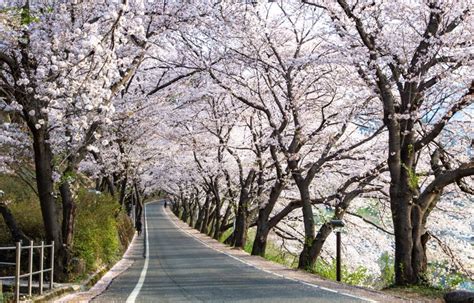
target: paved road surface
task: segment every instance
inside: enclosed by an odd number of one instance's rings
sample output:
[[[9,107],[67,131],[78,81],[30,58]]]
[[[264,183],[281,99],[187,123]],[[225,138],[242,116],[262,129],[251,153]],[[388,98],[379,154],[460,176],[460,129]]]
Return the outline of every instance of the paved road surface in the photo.
[[[136,260],[130,268],[114,280],[105,292],[95,298],[94,302],[127,302],[134,302],[130,295],[135,288],[136,302],[288,302],[364,302],[355,298],[335,293],[276,276],[259,270],[219,252],[212,250],[176,227],[164,212],[162,203],[150,203],[146,207],[148,230],[149,254],[146,275],[144,275],[143,241],[139,241],[132,251]],[[137,286],[141,273],[143,283],[139,292]]]

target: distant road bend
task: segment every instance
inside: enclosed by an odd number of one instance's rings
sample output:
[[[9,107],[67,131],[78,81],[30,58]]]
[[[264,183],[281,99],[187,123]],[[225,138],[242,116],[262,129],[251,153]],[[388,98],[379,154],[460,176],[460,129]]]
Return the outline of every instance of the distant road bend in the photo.
[[[146,205],[145,214],[148,233],[139,237],[146,237],[148,258],[143,258],[143,241],[136,241],[134,252],[135,261],[133,265],[114,280],[104,292],[93,300],[93,302],[273,302],[368,302],[362,298],[338,293],[311,285],[287,279],[265,272],[243,263],[234,258],[210,248],[177,227],[164,212],[163,203],[154,202]]]

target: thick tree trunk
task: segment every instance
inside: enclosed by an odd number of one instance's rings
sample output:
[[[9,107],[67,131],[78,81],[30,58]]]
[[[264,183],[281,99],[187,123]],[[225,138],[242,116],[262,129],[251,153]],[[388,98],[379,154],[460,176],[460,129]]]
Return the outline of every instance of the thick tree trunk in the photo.
[[[182,211],[180,217],[180,218],[183,222],[187,222],[186,221],[188,215],[187,208],[188,207],[186,202],[184,199],[181,204],[182,204]]]
[[[10,232],[12,238],[14,242],[22,242],[22,244],[29,244],[30,238],[27,237],[21,229],[17,223],[13,215],[10,210],[5,204],[1,203],[0,204],[0,212],[4,220],[6,225]]]
[[[231,244],[235,247],[242,248],[245,246],[247,235],[248,226],[247,215],[248,211],[247,206],[248,208],[247,202],[240,198],[239,203],[235,224],[235,229],[233,233],[233,236]]]
[[[66,179],[59,186],[61,196],[63,217],[62,222],[62,234],[63,238],[62,245],[64,249],[63,260],[64,265],[70,264],[72,256],[73,242],[76,213],[77,206],[73,198],[69,183]]]
[[[124,206],[126,195],[126,190],[128,179],[128,178],[127,174],[126,174],[120,184],[120,188],[119,203],[123,208]]]
[[[265,221],[261,221],[263,222],[258,222],[256,234],[252,249],[251,255],[256,255],[264,257],[266,249],[267,241],[268,236],[270,229],[267,222]]]
[[[269,221],[269,217],[282,191],[284,186],[284,182],[277,181],[273,186],[271,190],[270,195],[268,202],[264,208],[259,209],[257,221],[257,228],[255,240],[253,244],[251,255],[255,255],[264,256],[266,248],[267,240],[270,229],[274,226],[270,226]]]
[[[193,204],[190,209],[190,216],[189,225],[192,227],[194,227],[194,224],[196,216],[196,210],[198,202],[198,201],[195,200],[193,203]]]
[[[414,274],[418,282],[426,278],[422,276],[426,271],[427,267],[426,242],[429,238],[424,229],[425,229],[422,223],[423,213],[420,207],[416,204],[412,206],[411,216],[412,226],[413,251],[412,256],[412,266]]]
[[[203,216],[201,225],[200,229],[199,229],[201,233],[207,234],[208,231],[209,219],[210,198],[210,194],[209,191],[206,195],[206,199],[203,208]]]
[[[241,185],[242,187],[240,193],[239,201],[235,223],[235,228],[232,237],[231,241],[232,245],[239,248],[243,248],[245,246],[247,234],[248,226],[248,218],[250,195],[250,187],[255,177],[255,171],[251,170],[248,175],[245,183]]]
[[[225,232],[228,227],[227,228],[227,223],[229,219],[231,212],[231,210],[232,208],[230,204],[227,207],[223,217],[221,221],[220,228],[220,230],[219,239],[223,232]]]
[[[198,214],[196,222],[194,226],[195,229],[200,231],[202,227],[202,224],[204,216],[204,206],[201,206],[198,202],[197,204],[198,210]]]
[[[305,238],[303,249],[299,257],[299,261],[298,266],[299,269],[308,269],[313,267],[315,260],[312,258],[311,253],[313,249],[315,229],[314,224],[314,216],[310,199],[309,188],[309,184],[308,184],[302,180],[298,180],[297,184],[299,189],[302,205],[302,209],[304,222]]]
[[[400,183],[392,183],[390,187],[391,204],[392,218],[394,226],[395,240],[395,283],[398,285],[408,285],[418,283],[416,275],[413,269],[413,252],[414,246],[412,216],[411,209],[412,195],[409,187],[407,181],[403,182],[405,178],[401,178]],[[402,175],[407,174],[402,171]]]
[[[56,278],[60,281],[65,279],[64,271],[65,267],[62,261],[62,257],[64,254],[64,250],[62,244],[62,237],[54,195],[54,186],[52,174],[52,165],[53,161],[51,148],[48,142],[49,138],[46,132],[43,128],[37,130],[34,125],[29,126],[33,136],[33,142],[36,180],[41,209],[47,242],[54,241],[55,243],[55,254],[59,257],[55,259]]]
[[[210,219],[209,226],[210,228],[208,233],[206,233],[210,236],[214,235],[215,225],[216,216],[215,207],[210,214]]]
[[[217,240],[219,239],[221,231],[220,229],[221,223],[220,215],[221,211],[221,200],[219,192],[218,186],[216,183],[214,187],[215,203],[214,225],[213,230],[212,237]]]

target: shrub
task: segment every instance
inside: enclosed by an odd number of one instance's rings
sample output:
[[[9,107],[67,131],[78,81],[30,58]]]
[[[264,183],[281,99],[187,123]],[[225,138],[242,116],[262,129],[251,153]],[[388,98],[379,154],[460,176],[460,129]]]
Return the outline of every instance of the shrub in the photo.
[[[107,194],[100,194],[88,192],[80,189],[77,200],[78,208],[77,216],[76,229],[74,239],[74,256],[79,259],[85,261],[85,269],[88,271],[95,270],[102,266],[108,266],[112,264],[120,257],[128,242],[131,225],[130,221],[120,209],[120,206],[114,198]]]

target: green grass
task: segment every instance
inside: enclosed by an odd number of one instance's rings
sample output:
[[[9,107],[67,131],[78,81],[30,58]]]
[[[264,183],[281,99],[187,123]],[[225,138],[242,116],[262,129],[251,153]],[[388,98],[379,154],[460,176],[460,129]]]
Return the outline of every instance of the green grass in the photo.
[[[255,240],[256,232],[254,229],[250,229],[247,231],[247,235],[246,242],[244,247],[244,251],[245,251],[250,254],[251,253],[254,240]]]
[[[268,260],[285,266],[291,268],[296,268],[298,263],[298,256],[289,253],[272,241],[267,241],[267,245],[264,258]],[[373,277],[368,274],[368,270],[363,267],[359,267],[354,271],[350,271],[347,267],[343,265],[341,275],[342,273],[343,282],[352,285],[366,286],[373,282]],[[328,263],[320,258],[317,261],[314,267],[307,271],[318,275],[327,279],[336,280],[336,269],[335,262]],[[254,229],[249,229],[247,236],[247,241],[244,250],[249,253],[251,253],[256,233]]]
[[[286,266],[292,268],[296,267],[297,263],[297,257],[287,252],[282,249],[277,245],[271,241],[267,241],[267,244],[264,258],[270,261],[278,263]],[[248,230],[246,243],[244,247],[244,252],[251,253],[256,233],[257,232],[253,229]]]
[[[408,286],[404,287],[398,286],[391,286],[382,290],[388,293],[402,296],[407,298],[416,299],[424,298],[433,299],[441,299],[446,292],[446,289],[444,289],[437,287],[426,285],[415,285],[413,286]]]
[[[354,270],[350,270],[346,265],[341,265],[341,274],[342,282],[350,285],[365,286],[371,286],[373,282],[373,278],[368,272],[367,268],[360,266]],[[313,268],[308,271],[330,280],[336,280],[336,264],[335,260],[328,262],[320,258],[319,258]]]
[[[0,174],[0,190],[4,191],[3,201],[10,201],[8,206],[20,227],[26,235],[36,241],[44,238],[44,231],[40,205],[39,200],[35,192],[20,179],[13,175]],[[0,245],[12,244],[13,240],[9,231],[2,217],[0,215]]]
[[[225,240],[232,234],[233,230],[234,229],[230,228],[228,229],[224,232],[221,235],[219,239],[219,242],[224,243]]]

